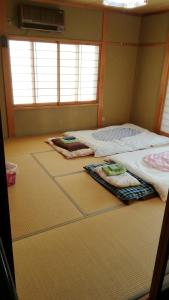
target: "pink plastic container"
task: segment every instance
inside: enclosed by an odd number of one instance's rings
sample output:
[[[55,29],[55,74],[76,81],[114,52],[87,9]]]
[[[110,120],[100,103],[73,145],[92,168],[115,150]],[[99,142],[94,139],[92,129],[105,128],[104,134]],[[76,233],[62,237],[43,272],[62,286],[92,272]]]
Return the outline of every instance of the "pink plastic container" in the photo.
[[[6,165],[6,169],[7,185],[9,186],[14,185],[16,181],[16,173],[17,165],[13,163],[7,162]]]

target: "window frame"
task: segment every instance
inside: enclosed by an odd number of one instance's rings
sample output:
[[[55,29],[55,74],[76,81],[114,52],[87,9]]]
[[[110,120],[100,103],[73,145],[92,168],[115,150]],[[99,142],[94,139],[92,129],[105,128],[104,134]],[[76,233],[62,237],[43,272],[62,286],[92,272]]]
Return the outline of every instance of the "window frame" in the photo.
[[[9,79],[10,83],[9,87],[10,89],[10,93],[12,97],[11,103],[13,110],[38,109],[57,108],[65,106],[71,107],[69,106],[83,106],[90,105],[90,106],[94,105],[94,106],[98,105],[99,101],[99,92],[100,86],[99,88],[100,81],[101,59],[101,42],[92,41],[76,40],[69,40],[63,39],[49,38],[33,37],[29,37],[9,35],[8,38],[8,42],[9,40],[20,41],[38,42],[49,43],[56,43],[58,46],[63,43],[63,44],[80,45],[88,45],[97,46],[99,47],[98,66],[97,85],[96,100],[86,101],[75,101],[61,102],[60,100],[56,102],[51,103],[49,102],[40,103],[22,104],[14,104],[13,101],[13,96],[12,79],[11,66],[10,59],[9,46],[8,49],[9,72]],[[58,99],[60,99],[59,95],[58,94]],[[60,92],[58,89],[58,93],[60,94]],[[58,56],[58,61],[59,59],[59,54]]]

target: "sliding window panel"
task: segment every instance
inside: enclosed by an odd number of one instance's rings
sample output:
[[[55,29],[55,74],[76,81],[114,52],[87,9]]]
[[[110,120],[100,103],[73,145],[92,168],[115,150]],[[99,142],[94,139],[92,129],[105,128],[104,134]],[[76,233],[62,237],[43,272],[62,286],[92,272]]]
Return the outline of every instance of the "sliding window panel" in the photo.
[[[95,101],[97,100],[97,90],[98,74],[99,52],[99,46],[89,45],[75,45],[61,44],[60,47],[60,100],[61,102]]]
[[[32,59],[33,55],[32,51],[31,42],[27,41],[20,41],[10,40],[9,43],[10,53],[11,73],[12,77],[13,99],[13,104],[17,105],[18,104],[31,104],[34,102],[33,81],[33,63]]]
[[[81,101],[96,101],[97,99],[97,91],[98,73],[99,53],[99,46],[89,45],[80,45],[79,48],[79,77],[78,84],[79,82],[78,91],[78,100]]]
[[[35,42],[33,46],[34,48],[34,59],[35,81],[35,87],[36,99],[36,103],[53,103],[57,102],[58,93],[57,92],[57,82],[58,78],[57,69],[57,44],[55,43],[47,43]]]
[[[79,54],[79,45],[65,44],[60,44],[60,102],[74,102],[78,101],[78,66],[79,62],[78,58]]]

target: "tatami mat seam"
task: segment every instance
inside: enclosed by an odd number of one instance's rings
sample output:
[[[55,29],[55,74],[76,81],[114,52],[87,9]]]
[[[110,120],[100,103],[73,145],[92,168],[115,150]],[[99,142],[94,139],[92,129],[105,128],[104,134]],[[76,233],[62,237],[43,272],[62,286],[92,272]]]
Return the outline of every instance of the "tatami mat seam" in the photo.
[[[64,189],[57,181],[54,177],[51,177],[53,181],[54,181],[58,188],[60,188],[60,189],[67,197],[71,202],[79,211],[83,216],[84,216],[88,215],[84,212],[83,211],[79,206],[74,200]]]
[[[80,173],[85,172],[84,170],[74,171],[73,172],[61,173],[57,175],[51,175],[48,171],[41,163],[35,155],[38,154],[40,154],[53,151],[51,149],[51,151],[35,152],[29,154],[33,156],[33,158],[34,158],[38,161],[41,166],[43,166],[43,167],[48,174],[51,178],[54,177],[61,177],[65,176],[72,175]]]
[[[87,215],[74,219],[68,221],[63,223],[57,224],[53,226],[42,229],[31,233],[26,235],[23,235],[17,238],[13,239],[13,243],[19,242],[21,240],[34,236],[45,233],[48,231],[54,230],[60,228],[62,228],[68,225],[69,225],[83,221],[87,219],[93,218],[102,215],[100,214],[104,214],[112,212],[120,208],[125,208],[126,206],[122,204],[119,208],[119,206],[103,209],[99,211],[91,213]]]
[[[12,241],[13,243],[27,238],[38,235],[39,234],[47,232],[51,230],[56,229],[61,227],[65,227],[63,226],[68,225],[76,222],[80,220],[82,220],[85,218],[82,216],[78,218],[77,218],[67,221],[66,221],[62,223],[47,227],[40,230],[38,230],[28,234],[22,235],[19,237],[13,239]]]
[[[65,177],[66,176],[78,174],[86,172],[83,170],[79,171],[77,171],[66,173],[61,173],[58,175],[57,175],[51,176],[55,178],[61,177]]]
[[[87,215],[92,217],[93,216],[100,215],[100,214],[115,210],[119,208],[122,208],[126,206],[126,204],[125,206],[122,202],[121,204],[117,204],[115,207],[114,205],[106,208],[95,210],[94,212],[88,213],[87,214]]]
[[[96,214],[111,210],[112,208],[112,206],[109,207],[104,209],[96,210],[95,212],[89,213],[84,212],[81,208],[71,196],[65,190],[60,184],[57,180],[57,178],[70,175],[69,176],[82,173],[85,172],[84,170],[80,171],[73,172],[65,174],[66,175],[58,176],[52,176],[48,171],[41,163],[35,155],[34,157],[34,153],[31,153],[32,156],[35,160],[50,178],[54,181],[57,186],[66,196],[71,202],[79,211],[83,216],[87,216],[92,215],[94,216]],[[118,207],[121,208],[124,204],[122,203],[119,205],[118,203],[116,207],[114,208]],[[120,200],[119,201],[120,203]]]
[[[50,178],[58,188],[62,192],[71,203],[78,211],[81,215],[78,217],[73,218],[68,221],[63,222],[49,226],[46,226],[41,229],[32,231],[31,233],[26,234],[22,234],[13,239],[13,242],[18,241],[31,236],[35,236],[39,234],[40,233],[46,232],[53,229],[62,227],[69,224],[80,221],[84,219],[94,217],[98,215],[104,214],[106,212],[112,211],[116,209],[120,208],[124,205],[123,204],[112,206],[112,205],[106,208],[98,209],[93,212],[85,212],[79,206],[74,199],[70,196],[68,192],[63,189],[65,188],[61,186],[59,182],[57,182],[57,176],[52,176],[48,171],[33,153],[29,153],[30,156],[40,168],[44,171],[48,178]],[[86,171],[82,170],[78,172],[75,173],[81,173]],[[68,175],[74,175],[74,172]],[[45,151],[48,152],[52,152],[50,151]]]
[[[64,194],[71,202],[82,215],[84,216],[86,215],[77,204],[70,196],[60,185],[55,179],[53,176],[51,176],[47,169],[43,166],[39,160],[35,157],[33,153],[30,153],[30,154],[32,157],[38,164],[43,170],[52,180],[57,186]]]
[[[29,154],[40,154],[44,153],[53,152],[56,150],[52,149],[50,150],[46,150],[40,151],[32,152]]]

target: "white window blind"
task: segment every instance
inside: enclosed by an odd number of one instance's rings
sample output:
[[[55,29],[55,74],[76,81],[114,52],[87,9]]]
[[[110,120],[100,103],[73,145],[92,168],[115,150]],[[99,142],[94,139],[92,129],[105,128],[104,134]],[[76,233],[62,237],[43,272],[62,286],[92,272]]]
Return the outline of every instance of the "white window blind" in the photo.
[[[33,42],[27,41],[17,41],[11,40],[9,44],[10,48],[10,55],[12,79],[13,97],[13,102],[15,105],[20,104],[47,103],[58,102],[64,103],[69,102],[97,101],[97,95],[98,70],[99,64],[99,46],[93,45],[79,45],[56,43]]]
[[[12,76],[13,96],[13,100],[14,104],[30,104],[34,102],[33,85],[34,80],[33,79],[33,71],[32,54],[31,43],[26,41],[10,41],[10,50],[11,70]]]
[[[33,43],[34,50],[33,48],[34,57],[34,67],[35,83],[36,101],[34,101],[38,103],[53,102],[57,102],[57,44],[47,43],[42,43],[37,42]]]
[[[163,111],[162,117],[161,126],[160,130],[166,133],[169,133],[169,81],[168,84],[166,94],[164,106]]]

